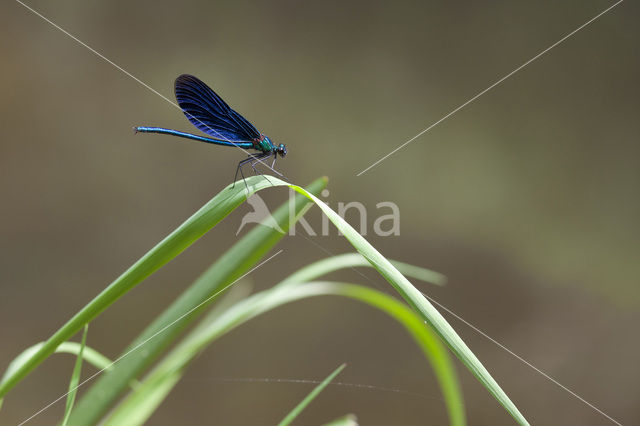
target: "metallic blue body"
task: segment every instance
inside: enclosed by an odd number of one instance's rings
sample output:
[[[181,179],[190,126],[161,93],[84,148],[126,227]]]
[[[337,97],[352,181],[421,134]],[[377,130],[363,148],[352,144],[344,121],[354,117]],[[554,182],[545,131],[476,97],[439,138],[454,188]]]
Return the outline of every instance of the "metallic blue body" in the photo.
[[[136,132],[149,133],[156,133],[172,135],[218,145],[225,146],[236,146],[245,149],[250,149],[254,148],[254,143],[249,141],[245,142],[230,142],[226,141],[192,134],[175,130],[158,127],[150,127],[141,126],[133,128]]]

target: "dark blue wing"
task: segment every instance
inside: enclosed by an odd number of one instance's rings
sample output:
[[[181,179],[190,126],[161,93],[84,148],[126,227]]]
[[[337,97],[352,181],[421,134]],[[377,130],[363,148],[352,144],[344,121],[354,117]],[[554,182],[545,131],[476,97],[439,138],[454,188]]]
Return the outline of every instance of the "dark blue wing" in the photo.
[[[204,132],[216,138],[231,142],[246,142],[260,137],[258,130],[242,116],[227,105],[215,92],[199,79],[191,75],[183,74],[178,77],[175,82],[175,94],[179,105],[191,123]]]

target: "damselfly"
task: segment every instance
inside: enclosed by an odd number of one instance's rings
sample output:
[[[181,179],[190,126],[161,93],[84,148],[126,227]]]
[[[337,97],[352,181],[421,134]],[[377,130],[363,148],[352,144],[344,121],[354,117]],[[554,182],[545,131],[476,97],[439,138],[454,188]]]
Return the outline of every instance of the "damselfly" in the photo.
[[[224,146],[236,147],[246,150],[254,150],[259,152],[249,154],[247,159],[242,160],[238,164],[234,178],[235,183],[239,171],[244,181],[242,168],[245,164],[249,163],[256,174],[258,173],[255,168],[256,163],[261,162],[270,157],[274,157],[271,166],[272,171],[278,155],[283,157],[288,153],[285,144],[275,144],[265,135],[260,132],[246,119],[227,104],[209,87],[199,79],[191,75],[183,74],[178,77],[175,82],[175,96],[180,107],[190,122],[203,132],[212,137],[207,137],[165,128],[140,126],[133,128],[137,132],[166,134]]]

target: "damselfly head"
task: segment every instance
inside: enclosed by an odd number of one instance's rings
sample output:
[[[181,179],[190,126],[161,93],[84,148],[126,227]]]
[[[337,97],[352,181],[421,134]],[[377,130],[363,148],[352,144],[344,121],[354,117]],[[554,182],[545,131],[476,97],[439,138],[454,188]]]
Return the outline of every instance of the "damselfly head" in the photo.
[[[281,157],[285,157],[287,153],[287,150],[285,145],[281,143],[278,146],[276,149],[276,153],[280,155]]]

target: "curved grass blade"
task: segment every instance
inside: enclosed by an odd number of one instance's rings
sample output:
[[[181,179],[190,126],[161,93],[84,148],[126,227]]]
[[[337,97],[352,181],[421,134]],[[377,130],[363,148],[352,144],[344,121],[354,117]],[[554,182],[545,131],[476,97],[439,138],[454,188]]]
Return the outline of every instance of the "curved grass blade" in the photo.
[[[158,406],[182,376],[187,366],[198,354],[215,340],[248,321],[262,314],[285,304],[310,297],[328,295],[348,297],[370,305],[385,312],[404,326],[422,350],[431,363],[443,393],[452,425],[459,426],[466,424],[462,398],[455,371],[446,350],[438,338],[416,313],[404,304],[394,298],[376,290],[357,285],[327,282],[313,282],[301,284],[296,283],[286,286],[280,286],[255,294],[231,307],[225,312],[214,315],[209,315],[159,363],[137,388],[115,408],[105,422],[105,426],[118,425],[125,421],[131,426],[140,425],[150,417]],[[130,419],[138,419],[133,424]]]
[[[142,257],[62,326],[28,359],[10,375],[5,375],[3,380],[0,384],[0,399],[31,371],[53,353],[59,345],[70,338],[84,326],[127,292],[179,254],[213,227],[254,193],[271,185],[267,180],[260,176],[255,176],[245,180],[249,189],[247,195],[243,185],[229,186],[214,197],[170,234]]]
[[[111,360],[89,346],[85,346],[82,355],[84,361],[92,365],[98,369],[103,369],[108,368],[111,363]],[[9,365],[6,371],[5,375],[11,375],[35,353],[45,344],[41,342],[28,348],[15,358]],[[77,356],[80,354],[81,344],[74,342],[65,342],[57,347],[54,353],[69,353]]]
[[[326,258],[308,265],[302,268],[282,281],[279,285],[286,285],[289,283],[299,283],[313,280],[319,277],[338,270],[342,269],[358,267],[374,267],[359,253],[344,253],[346,254],[337,255]],[[424,268],[397,261],[389,261],[402,273],[410,277],[418,279],[422,281],[438,285],[444,285],[446,282],[446,277],[440,273]]]
[[[277,426],[289,426],[294,419],[323,391],[326,387],[346,366],[346,364],[343,364],[335,370],[324,380],[317,386],[289,413],[285,417]]]
[[[82,356],[83,360],[84,361],[98,369],[108,368],[112,361],[110,359],[91,347],[87,346],[82,347],[82,345],[75,342],[64,342],[56,349],[55,353],[67,353]]]
[[[187,326],[197,319],[207,305],[202,306],[152,339],[148,339],[169,324],[174,322],[183,315],[251,269],[270,250],[281,240],[295,220],[289,216],[293,212],[296,219],[312,205],[308,199],[297,194],[291,201],[285,203],[272,213],[272,217],[285,234],[266,226],[256,226],[236,243],[213,264],[136,338],[122,353],[125,354],[145,340],[144,350],[132,352],[116,364],[112,370],[100,376],[78,402],[71,418],[73,425],[91,425],[96,423],[111,407],[122,393],[126,391],[129,383],[137,378],[174,342]],[[319,194],[327,185],[327,178],[319,178],[306,187],[310,193]],[[247,184],[258,180],[265,181],[260,177],[247,178]],[[235,185],[240,188],[245,185]]]
[[[81,342],[79,351],[77,356],[69,386],[69,391],[67,395],[66,405],[63,419],[61,425],[66,426],[75,400],[78,384],[80,379],[82,362],[83,360],[83,353],[85,348],[88,329],[88,324],[85,324]]]
[[[419,315],[432,326],[434,330],[442,338],[453,352],[482,384],[519,424],[528,425],[529,423],[484,366],[435,307],[383,256],[363,237],[340,216],[322,201],[312,194],[308,194],[304,189],[298,186],[289,184],[279,179],[275,178],[271,180],[277,185],[286,185],[314,201],[344,236],[378,271]]]

